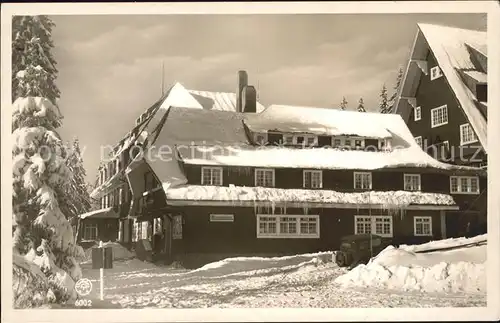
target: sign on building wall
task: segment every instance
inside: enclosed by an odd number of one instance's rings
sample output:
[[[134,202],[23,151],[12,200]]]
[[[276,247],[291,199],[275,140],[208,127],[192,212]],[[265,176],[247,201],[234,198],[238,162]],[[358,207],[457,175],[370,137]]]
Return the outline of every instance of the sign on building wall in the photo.
[[[172,238],[175,239],[182,239],[182,216],[180,215],[175,215],[173,218],[173,227]]]
[[[234,222],[234,215],[232,214],[210,214],[210,222]]]

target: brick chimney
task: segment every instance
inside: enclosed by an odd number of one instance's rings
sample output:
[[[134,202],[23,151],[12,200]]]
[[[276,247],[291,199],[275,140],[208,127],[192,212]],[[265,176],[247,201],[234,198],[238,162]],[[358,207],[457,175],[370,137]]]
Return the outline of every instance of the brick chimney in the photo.
[[[236,94],[236,112],[243,112],[243,103],[242,96],[244,88],[248,85],[248,75],[246,71],[242,70],[238,71],[237,82],[238,80],[238,86]]]
[[[243,109],[242,111],[246,113],[256,113],[257,101],[257,95],[256,90],[254,86],[245,86],[242,92],[242,99]]]

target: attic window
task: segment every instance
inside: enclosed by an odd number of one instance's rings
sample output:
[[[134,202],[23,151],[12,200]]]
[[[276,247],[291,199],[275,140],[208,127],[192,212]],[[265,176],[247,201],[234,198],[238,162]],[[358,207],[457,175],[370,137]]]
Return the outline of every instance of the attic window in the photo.
[[[439,78],[442,76],[442,72],[439,66],[435,66],[431,68],[430,73],[430,79],[431,81]]]

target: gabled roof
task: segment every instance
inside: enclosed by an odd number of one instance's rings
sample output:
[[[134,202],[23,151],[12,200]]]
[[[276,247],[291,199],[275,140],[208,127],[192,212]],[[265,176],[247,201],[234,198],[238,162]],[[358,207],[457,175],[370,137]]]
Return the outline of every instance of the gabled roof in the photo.
[[[245,116],[245,123],[250,130],[257,132],[277,131],[284,132],[300,132],[321,135],[347,135],[377,138],[388,138],[393,137],[388,129],[390,128],[391,120],[398,118],[388,117],[378,113],[362,113],[355,111],[344,111],[335,109],[281,105],[271,105],[261,113]]]
[[[459,70],[466,70],[470,71],[477,70],[467,46],[472,48],[485,55],[487,50],[487,43],[486,32],[422,23],[418,25],[418,30],[399,93],[394,112],[402,115],[406,120],[409,116],[410,105],[404,102],[400,97],[414,97],[417,89],[418,79],[421,74],[410,60],[424,60],[429,48],[434,56],[465,115],[474,129],[481,144],[487,151],[487,120],[478,107],[478,101],[472,92],[462,80]]]
[[[205,110],[210,110],[229,111],[236,112],[236,93],[218,92],[191,90],[186,90],[196,99]],[[257,107],[256,111],[260,112],[264,110],[264,106],[257,101]]]

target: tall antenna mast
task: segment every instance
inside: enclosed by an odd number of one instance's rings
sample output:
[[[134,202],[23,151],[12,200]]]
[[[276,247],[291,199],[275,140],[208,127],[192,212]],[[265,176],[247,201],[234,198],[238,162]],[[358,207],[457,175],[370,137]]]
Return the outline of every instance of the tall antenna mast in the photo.
[[[162,63],[161,80],[161,92],[163,98],[164,95],[164,62],[162,59]]]

